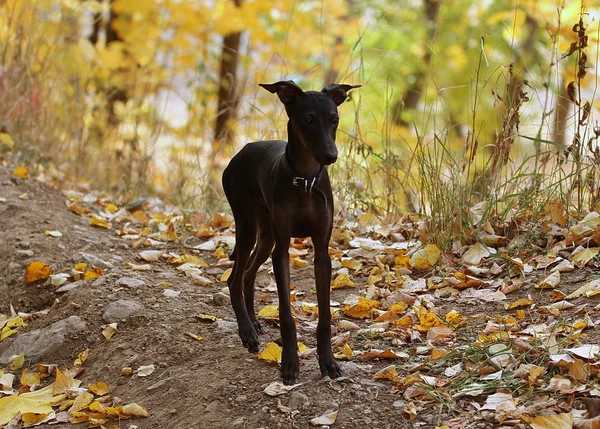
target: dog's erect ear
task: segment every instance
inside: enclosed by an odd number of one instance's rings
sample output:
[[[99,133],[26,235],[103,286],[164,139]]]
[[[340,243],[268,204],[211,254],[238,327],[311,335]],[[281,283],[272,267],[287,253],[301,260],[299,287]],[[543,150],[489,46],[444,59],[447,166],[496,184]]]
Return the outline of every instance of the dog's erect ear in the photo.
[[[338,106],[346,100],[347,96],[347,92],[352,89],[361,87],[363,85],[356,85],[340,84],[330,83],[322,89],[321,93],[322,92],[329,96],[334,102]]]
[[[290,81],[282,81],[270,84],[258,84],[267,90],[272,93],[277,93],[278,96],[283,104],[286,105],[293,101],[304,93],[302,89],[293,81],[289,80]]]

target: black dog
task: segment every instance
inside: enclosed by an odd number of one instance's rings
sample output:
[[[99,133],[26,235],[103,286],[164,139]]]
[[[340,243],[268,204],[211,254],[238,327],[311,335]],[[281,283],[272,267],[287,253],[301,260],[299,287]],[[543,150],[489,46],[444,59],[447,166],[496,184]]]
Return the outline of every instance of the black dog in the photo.
[[[333,357],[331,346],[330,284],[331,280],[331,262],[328,251],[333,219],[333,199],[328,173],[324,167],[337,161],[338,152],[335,145],[336,131],[339,120],[337,107],[345,101],[348,91],[361,85],[329,84],[321,91],[304,91],[290,80],[276,83],[259,85],[272,93],[276,93],[285,107],[289,120],[287,125],[288,141],[265,141],[250,143],[233,157],[223,174],[223,187],[235,218],[236,230],[236,244],[232,257],[235,261],[228,283],[242,343],[251,352],[257,352],[259,348],[258,334],[263,332],[254,312],[254,284],[257,271],[272,252],[273,268],[278,290],[281,333],[283,345],[281,375],[285,384],[294,384],[299,374],[296,329],[290,307],[289,246],[291,237],[311,237],[314,247],[315,278],[319,313],[317,333],[317,348],[321,373],[335,379],[342,374]]]

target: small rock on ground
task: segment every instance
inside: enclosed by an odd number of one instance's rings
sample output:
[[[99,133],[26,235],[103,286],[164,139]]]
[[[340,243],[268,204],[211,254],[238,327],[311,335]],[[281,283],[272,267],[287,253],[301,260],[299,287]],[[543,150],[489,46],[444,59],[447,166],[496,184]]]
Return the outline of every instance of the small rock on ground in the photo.
[[[58,351],[67,340],[69,335],[75,333],[80,332],[86,329],[86,324],[79,316],[70,316],[47,327],[18,335],[7,347],[3,345],[8,342],[0,344],[0,364],[5,365],[7,364],[11,356],[23,353],[33,361],[43,360],[44,356]],[[4,351],[1,350],[4,347]]]
[[[143,308],[142,304],[136,301],[128,300],[118,300],[107,305],[103,315],[103,319],[108,323],[113,323],[126,320],[131,316],[138,312]]]
[[[124,286],[132,288],[139,287],[145,285],[145,283],[143,280],[131,277],[123,277],[117,280],[117,285],[122,286]]]

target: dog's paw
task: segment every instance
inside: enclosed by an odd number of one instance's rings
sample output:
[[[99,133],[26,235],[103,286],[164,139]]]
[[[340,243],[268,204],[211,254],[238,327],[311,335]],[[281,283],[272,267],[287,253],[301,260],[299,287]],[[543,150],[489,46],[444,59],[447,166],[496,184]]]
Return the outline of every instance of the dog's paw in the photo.
[[[299,359],[296,353],[294,356],[283,356],[281,366],[280,372],[282,380],[285,385],[294,385],[299,376]]]
[[[336,361],[332,358],[328,359],[319,360],[319,364],[322,376],[328,376],[332,379],[338,378],[342,375],[342,371]]]
[[[249,324],[246,328],[240,327],[239,334],[242,341],[243,345],[249,352],[254,353],[258,353],[259,349],[259,343],[258,336],[253,326]]]
[[[262,326],[258,320],[253,320],[252,323],[257,334],[263,334],[264,332]]]

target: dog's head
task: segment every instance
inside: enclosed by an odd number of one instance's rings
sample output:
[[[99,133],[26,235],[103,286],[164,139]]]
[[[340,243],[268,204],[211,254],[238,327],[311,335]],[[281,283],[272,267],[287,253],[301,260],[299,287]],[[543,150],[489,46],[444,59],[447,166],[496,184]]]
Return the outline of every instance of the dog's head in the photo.
[[[289,120],[289,125],[295,135],[303,146],[312,153],[316,161],[322,165],[328,165],[333,163],[337,160],[338,152],[335,144],[336,132],[339,121],[337,107],[346,100],[348,91],[361,85],[336,84],[332,83],[326,86],[320,91],[304,91],[292,81],[282,81],[271,84],[259,84],[272,93],[276,93],[285,107]]]

